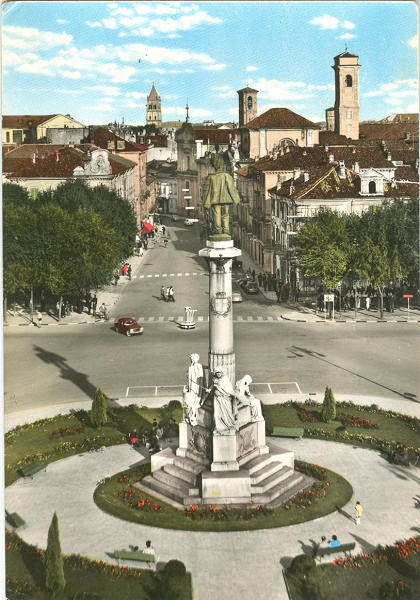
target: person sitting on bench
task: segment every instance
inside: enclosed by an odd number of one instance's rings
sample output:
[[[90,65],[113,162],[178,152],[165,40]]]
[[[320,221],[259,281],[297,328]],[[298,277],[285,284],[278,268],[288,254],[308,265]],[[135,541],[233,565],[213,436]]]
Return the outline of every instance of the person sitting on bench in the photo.
[[[339,540],[338,540],[336,535],[332,535],[332,539],[328,542],[330,547],[339,547],[341,544]]]
[[[133,446],[138,444],[139,442],[138,434],[136,429],[134,429],[134,430],[130,432],[129,437],[130,444],[133,445]]]
[[[143,549],[143,553],[146,554],[153,555],[151,556],[155,557],[155,561],[157,562],[157,559],[155,550],[152,545],[152,541],[148,540],[146,542],[145,548]]]

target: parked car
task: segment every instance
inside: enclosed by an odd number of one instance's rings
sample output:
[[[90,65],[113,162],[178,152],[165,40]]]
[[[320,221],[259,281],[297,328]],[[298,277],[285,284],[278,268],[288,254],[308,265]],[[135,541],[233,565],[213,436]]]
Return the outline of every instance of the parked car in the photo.
[[[115,330],[125,334],[126,336],[130,336],[136,334],[142,334],[144,329],[143,327],[139,325],[135,319],[130,317],[122,317],[114,322],[114,328]]]
[[[199,221],[197,220],[199,219],[190,218],[188,218],[184,220],[184,224],[188,226],[190,226]]]
[[[232,295],[232,302],[242,302],[243,300],[242,296],[240,292],[233,292]]]
[[[243,286],[242,286],[245,292],[249,294],[255,294],[259,293],[259,289],[257,284],[255,282],[251,281],[246,281]]]

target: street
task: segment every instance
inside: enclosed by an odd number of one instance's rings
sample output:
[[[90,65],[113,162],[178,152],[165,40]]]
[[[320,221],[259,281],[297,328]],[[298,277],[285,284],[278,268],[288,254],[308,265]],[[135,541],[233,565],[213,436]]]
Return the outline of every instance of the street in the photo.
[[[170,227],[171,238],[168,247],[158,244],[147,252],[140,267],[133,274],[133,279],[122,289],[120,300],[112,309],[110,322],[45,328],[19,327],[6,329],[4,338],[5,358],[5,413],[69,402],[79,402],[93,397],[96,388],[100,387],[111,397],[124,397],[128,387],[182,385],[185,379],[189,353],[199,352],[203,365],[207,363],[208,339],[208,280],[206,263],[195,254],[201,246],[198,226],[186,227],[177,223]],[[279,306],[270,302],[260,294],[250,296],[244,295],[244,302],[233,305],[237,379],[249,372],[255,382],[297,382],[303,393],[321,392],[328,384],[338,393],[405,398],[416,400],[420,383],[418,323],[303,323],[279,320]],[[147,318],[143,335],[129,338],[112,330],[113,318],[133,315],[140,323]],[[189,331],[181,330],[175,322],[183,316],[186,304],[197,309],[197,329]],[[176,303],[160,300],[160,285],[174,285]]]

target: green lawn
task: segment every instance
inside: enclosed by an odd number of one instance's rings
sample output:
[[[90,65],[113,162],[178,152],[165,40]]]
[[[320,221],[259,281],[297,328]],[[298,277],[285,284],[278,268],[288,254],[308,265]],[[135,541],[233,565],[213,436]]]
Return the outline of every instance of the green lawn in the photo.
[[[205,507],[194,512],[194,518],[188,517],[185,512],[176,509],[153,497],[142,492],[132,485],[150,472],[150,462],[132,470],[128,469],[115,475],[96,488],[94,495],[95,502],[104,511],[122,519],[157,527],[197,531],[240,531],[280,527],[300,523],[327,515],[346,504],[352,498],[353,490],[348,481],[333,471],[325,470],[330,485],[325,497],[314,500],[310,507],[307,503],[305,508],[295,506],[288,502],[288,509],[283,506],[272,509],[259,509],[256,505],[241,509],[232,507],[232,511],[222,506],[217,507],[215,513]]]
[[[373,564],[343,569],[330,564],[321,565],[311,570],[304,577],[302,573],[294,576],[287,571],[287,580],[291,594],[291,600],[335,600],[339,598],[343,600],[371,600],[403,598],[407,600],[418,600],[420,596],[420,553],[410,555],[407,559],[379,561]],[[401,593],[395,592],[398,586]]]
[[[156,571],[140,568],[134,568],[118,567],[115,561],[106,562],[96,561],[76,555],[64,556],[64,570],[66,586],[61,595],[54,595],[54,600],[72,600],[80,595],[80,599],[91,600],[128,600],[132,598],[139,600],[170,600],[174,598],[181,600],[192,600],[192,585],[190,573],[186,572],[182,575],[172,577],[172,581],[181,589],[181,596],[172,595],[162,596],[160,589],[165,578],[165,571]],[[6,538],[7,596],[10,600],[15,599],[48,600],[52,598],[44,588],[45,570],[42,551],[24,542],[15,534],[7,533]]]

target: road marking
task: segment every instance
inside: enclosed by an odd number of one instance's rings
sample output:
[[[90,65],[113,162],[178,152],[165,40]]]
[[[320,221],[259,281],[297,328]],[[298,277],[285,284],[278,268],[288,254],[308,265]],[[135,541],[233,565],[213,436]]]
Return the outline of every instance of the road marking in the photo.
[[[161,276],[159,274],[155,274],[155,278],[159,278]]]
[[[237,320],[239,321],[243,321],[243,317],[241,316],[237,316]]]
[[[144,275],[140,275],[139,278],[144,278]]]
[[[159,316],[158,319],[159,322],[164,321],[165,317],[163,316]]]
[[[177,319],[178,322],[182,322],[183,320],[183,316],[178,316]]]
[[[194,276],[195,276],[198,274],[196,273],[191,274]]]
[[[182,276],[182,273],[177,273],[178,278],[180,276]]]
[[[170,273],[170,276],[174,276],[174,273]]]
[[[150,278],[153,276],[150,274],[146,276],[148,277],[146,278]]]
[[[273,317],[272,316],[268,316],[267,319],[269,321],[273,321]]]
[[[202,322],[204,318],[203,316],[199,316],[197,320],[200,322]]]
[[[133,275],[135,276],[132,276],[132,280],[133,279],[137,278],[137,275]]]
[[[248,316],[247,319],[248,321],[252,321],[253,319],[253,317],[252,316]]]
[[[162,277],[167,277],[167,276],[166,272],[165,274],[162,274]]]
[[[185,276],[190,276],[190,273],[185,273]]]
[[[257,321],[263,321],[264,320],[262,316],[257,316]]]

